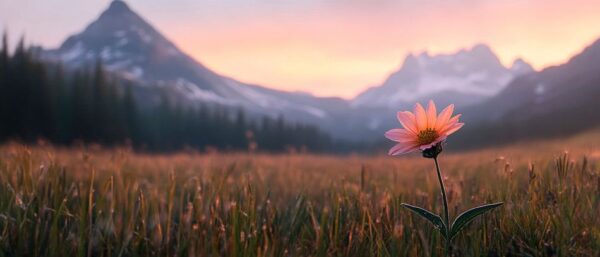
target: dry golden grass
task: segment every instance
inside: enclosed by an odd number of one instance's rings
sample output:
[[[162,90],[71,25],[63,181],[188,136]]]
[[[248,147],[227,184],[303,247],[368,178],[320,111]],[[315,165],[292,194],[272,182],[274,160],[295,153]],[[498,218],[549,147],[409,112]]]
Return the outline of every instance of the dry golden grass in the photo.
[[[401,201],[441,212],[441,199],[432,161],[415,156],[395,158],[386,156],[346,156],[182,153],[166,155],[135,154],[125,149],[69,149],[46,146],[27,147],[11,143],[0,148],[0,255],[9,256],[260,256],[440,256],[443,252],[440,236],[429,225],[400,206]],[[456,216],[458,211],[485,203],[504,201],[505,205],[472,223],[455,241],[454,254],[460,256],[600,256],[600,133],[589,133],[568,139],[529,143],[466,153],[453,153],[449,148],[440,157],[449,195],[451,217]]]

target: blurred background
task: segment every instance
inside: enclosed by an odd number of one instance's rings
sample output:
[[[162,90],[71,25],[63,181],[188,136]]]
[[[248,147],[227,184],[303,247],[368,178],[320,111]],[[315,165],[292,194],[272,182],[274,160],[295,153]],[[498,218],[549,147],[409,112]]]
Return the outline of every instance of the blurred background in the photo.
[[[600,124],[600,34],[597,30],[600,24],[600,3],[593,1],[496,1],[486,0],[464,1],[359,1],[312,0],[306,1],[177,1],[149,0],[83,1],[0,0],[0,24],[4,29],[0,58],[0,140],[33,143],[42,141],[65,146],[94,143],[106,146],[130,146],[140,151],[161,152],[189,149],[205,151],[324,152],[330,153],[383,152],[393,143],[383,138],[384,131],[400,126],[395,117],[396,111],[411,110],[416,102],[436,101],[439,110],[452,102],[466,126],[450,139],[455,150],[462,150],[549,139],[558,139],[596,130]]]

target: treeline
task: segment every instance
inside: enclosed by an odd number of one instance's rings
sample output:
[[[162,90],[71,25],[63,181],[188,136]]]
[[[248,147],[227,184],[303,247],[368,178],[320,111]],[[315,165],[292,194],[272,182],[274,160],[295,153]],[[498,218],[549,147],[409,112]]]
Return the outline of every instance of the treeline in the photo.
[[[15,140],[34,142],[40,139],[44,139],[56,144],[69,145],[77,142],[90,143],[97,143],[108,146],[127,144],[137,149],[148,151],[173,151],[185,148],[233,150],[252,150],[276,152],[294,149],[318,152],[334,150],[333,142],[330,137],[312,126],[288,123],[281,117],[276,119],[265,117],[261,119],[248,118],[243,111],[214,107],[185,107],[175,104],[165,94],[160,103],[141,108],[135,97],[134,86],[125,81],[109,76],[98,61],[94,66],[73,71],[66,71],[58,64],[47,64],[38,57],[36,51],[26,48],[22,40],[11,54],[9,50],[6,34],[4,35],[0,52],[0,141]]]

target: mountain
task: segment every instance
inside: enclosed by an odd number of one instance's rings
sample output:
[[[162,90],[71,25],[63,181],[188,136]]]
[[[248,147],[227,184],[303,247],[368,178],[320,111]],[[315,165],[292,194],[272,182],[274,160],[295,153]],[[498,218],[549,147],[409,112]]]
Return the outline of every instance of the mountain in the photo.
[[[478,111],[465,112],[464,119],[474,125],[466,128],[461,137],[465,145],[473,147],[489,144],[506,143],[516,140],[563,136],[586,130],[597,128],[600,124],[600,55],[600,38],[564,64],[547,68],[539,72],[525,74],[517,78],[497,95],[482,103],[471,107]]]
[[[333,114],[327,109],[340,110],[348,106],[345,101],[335,98],[319,98],[305,94],[280,91],[241,82],[231,78],[217,74],[183,52],[122,1],[115,0],[99,17],[81,32],[70,37],[57,49],[44,51],[43,56],[48,59],[59,61],[70,67],[80,67],[100,61],[109,70],[146,87],[156,87],[161,88],[173,95],[178,103],[187,105],[210,104],[242,108],[254,114],[273,116],[284,115],[288,120],[323,124],[324,127],[334,131],[336,122],[332,120]]]
[[[321,98],[302,93],[285,92],[242,82],[216,73],[183,52],[122,1],[116,0],[101,15],[81,32],[70,37],[57,49],[42,51],[42,56],[47,59],[62,62],[68,67],[83,67],[100,61],[112,72],[132,81],[146,93],[136,98],[151,102],[160,99],[159,95],[165,92],[181,106],[213,105],[242,108],[252,117],[269,116],[281,116],[290,121],[317,125],[337,138],[358,141],[369,141],[382,138],[382,132],[398,125],[395,116],[395,111],[411,109],[415,102],[425,102],[432,98],[441,106],[454,103],[469,125],[464,130],[466,146],[519,138],[549,135],[563,135],[598,125],[597,99],[600,94],[600,43],[596,42],[565,64],[535,72],[525,61],[518,59],[509,68],[502,65],[491,49],[482,44],[450,54],[432,55],[425,52],[417,55],[408,55],[399,70],[391,74],[381,86],[371,88],[349,102],[339,98]]]
[[[400,107],[407,107],[417,102],[432,99],[444,104],[449,103],[454,103],[460,106],[465,106],[477,103],[496,94],[504,88],[511,80],[517,76],[533,71],[530,65],[520,59],[516,60],[512,66],[508,68],[503,66],[497,57],[487,45],[479,44],[469,49],[464,49],[452,54],[430,55],[426,52],[416,55],[411,54],[406,57],[401,68],[389,76],[382,85],[369,89],[355,98],[352,104],[356,107],[380,107],[396,109]]]

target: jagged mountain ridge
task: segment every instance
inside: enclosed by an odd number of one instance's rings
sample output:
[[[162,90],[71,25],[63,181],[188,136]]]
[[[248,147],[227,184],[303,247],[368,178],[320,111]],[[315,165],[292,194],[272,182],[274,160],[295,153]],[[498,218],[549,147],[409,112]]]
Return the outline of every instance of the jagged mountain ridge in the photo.
[[[444,95],[450,95],[451,101],[464,106],[479,102],[498,93],[515,77],[533,71],[530,65],[520,59],[516,60],[511,67],[504,67],[490,48],[483,44],[478,44],[470,49],[463,49],[455,53],[449,54],[431,55],[426,52],[417,55],[409,54],[405,59],[401,68],[389,76],[382,85],[370,88],[355,98],[352,105],[362,107],[377,107],[396,108],[432,98],[446,103],[449,99],[444,99]]]
[[[525,139],[534,139],[542,137],[556,137],[569,135],[583,131],[594,129],[600,126],[600,101],[600,38],[572,58],[567,63],[546,68],[538,72],[526,74],[514,80],[501,92],[487,101],[472,107],[477,112],[466,112],[463,119],[473,124],[465,130],[459,138],[466,146],[479,147],[484,143],[489,145]]]

